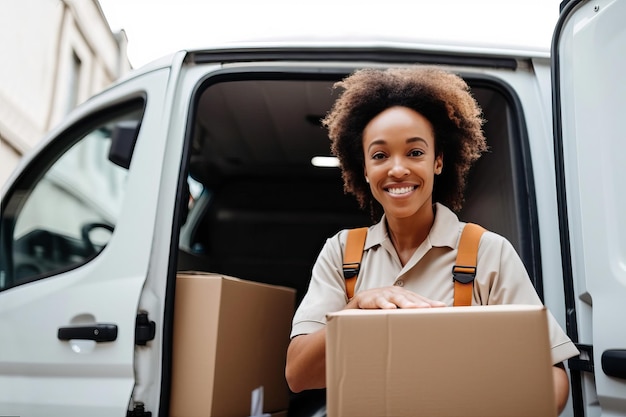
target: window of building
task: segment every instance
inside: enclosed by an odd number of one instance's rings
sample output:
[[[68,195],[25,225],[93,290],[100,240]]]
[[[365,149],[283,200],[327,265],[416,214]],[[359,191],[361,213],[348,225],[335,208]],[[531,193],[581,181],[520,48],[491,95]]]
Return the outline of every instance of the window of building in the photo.
[[[72,51],[70,61],[68,75],[67,88],[67,92],[66,114],[75,108],[78,103],[80,87],[80,82],[82,63],[81,59],[78,56],[75,51]]]

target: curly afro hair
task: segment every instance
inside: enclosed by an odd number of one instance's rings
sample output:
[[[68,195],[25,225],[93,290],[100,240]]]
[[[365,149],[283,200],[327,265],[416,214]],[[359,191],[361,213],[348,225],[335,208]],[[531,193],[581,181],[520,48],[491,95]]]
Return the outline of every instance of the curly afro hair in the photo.
[[[443,154],[443,172],[435,178],[432,201],[442,203],[457,213],[462,208],[467,175],[472,165],[487,148],[482,128],[483,122],[482,111],[471,94],[468,86],[462,78],[439,68],[415,66],[382,70],[372,69],[361,69],[334,85],[334,89],[344,89],[322,122],[328,130],[331,141],[331,151],[340,161],[345,191],[354,195],[363,209],[369,209],[374,221],[383,213],[382,206],[374,199],[364,177],[364,155],[362,143],[362,134],[367,124],[376,116],[390,107],[401,106],[413,109],[428,119],[433,124],[436,155]]]

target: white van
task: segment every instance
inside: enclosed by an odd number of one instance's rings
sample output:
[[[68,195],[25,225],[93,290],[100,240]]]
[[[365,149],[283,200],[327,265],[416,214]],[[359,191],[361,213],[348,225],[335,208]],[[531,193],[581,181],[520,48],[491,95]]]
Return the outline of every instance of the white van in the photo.
[[[583,353],[566,364],[571,378],[571,398],[564,416],[626,416],[626,218],[621,211],[626,205],[626,143],[622,118],[626,116],[626,0],[571,1],[564,5],[551,53],[452,45],[381,42],[252,45],[180,52],[136,71],[74,112],[20,165],[2,191],[0,228],[0,416],[167,416],[169,411],[175,281],[177,270],[209,271],[296,289],[298,301],[306,290],[311,266],[325,239],[340,229],[369,223],[369,218],[343,190],[339,170],[329,166],[329,142],[319,122],[335,98],[331,85],[357,68],[423,64],[441,65],[465,77],[486,115],[485,133],[491,148],[471,173],[462,220],[476,222],[507,237],[520,253],[538,293]],[[315,406],[293,406],[288,415],[313,415]]]

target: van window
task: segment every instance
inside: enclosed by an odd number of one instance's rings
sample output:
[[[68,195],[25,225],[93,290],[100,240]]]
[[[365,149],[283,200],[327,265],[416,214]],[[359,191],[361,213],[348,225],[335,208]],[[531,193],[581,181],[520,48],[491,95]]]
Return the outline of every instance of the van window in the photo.
[[[135,140],[137,136],[142,107],[135,105],[114,117],[92,122],[89,126],[59,137],[34,160],[24,173],[8,198],[2,210],[0,290],[5,289],[74,268],[93,258],[103,250],[113,234],[124,197],[125,183]]]

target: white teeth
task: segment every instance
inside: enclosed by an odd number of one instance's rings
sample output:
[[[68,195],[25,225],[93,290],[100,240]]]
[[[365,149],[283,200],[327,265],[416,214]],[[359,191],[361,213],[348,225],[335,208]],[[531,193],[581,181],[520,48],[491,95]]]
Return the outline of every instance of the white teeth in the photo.
[[[408,193],[412,191],[413,191],[414,187],[401,187],[399,188],[388,188],[387,191],[392,194],[398,195]]]

